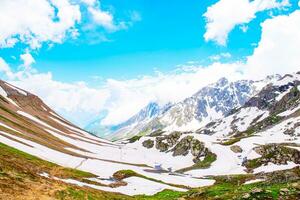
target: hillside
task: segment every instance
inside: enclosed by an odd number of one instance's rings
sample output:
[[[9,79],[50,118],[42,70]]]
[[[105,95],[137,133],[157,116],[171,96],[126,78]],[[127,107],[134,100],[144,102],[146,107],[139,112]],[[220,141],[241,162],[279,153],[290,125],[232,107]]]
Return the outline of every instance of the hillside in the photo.
[[[299,196],[300,184],[300,169],[296,168],[289,170],[265,174],[237,176],[216,177],[217,183],[213,186],[196,189],[191,190],[187,192],[177,192],[169,190],[165,190],[152,196],[141,195],[132,197],[115,193],[105,192],[87,187],[83,187],[62,181],[69,178],[91,184],[100,184],[89,180],[96,175],[77,170],[61,167],[52,163],[45,161],[0,143],[0,160],[0,199],[14,200],[23,199],[54,199],[74,199],[78,200],[82,199],[99,200],[105,199],[110,200],[114,199],[133,200],[152,200],[156,199],[165,200],[175,200],[179,198],[188,200],[199,199],[217,199],[222,195],[224,199],[238,199],[248,197],[248,199],[254,198],[261,199],[273,199],[284,196],[287,199],[295,199]],[[266,180],[262,182],[262,176]],[[48,174],[51,176],[44,176]]]

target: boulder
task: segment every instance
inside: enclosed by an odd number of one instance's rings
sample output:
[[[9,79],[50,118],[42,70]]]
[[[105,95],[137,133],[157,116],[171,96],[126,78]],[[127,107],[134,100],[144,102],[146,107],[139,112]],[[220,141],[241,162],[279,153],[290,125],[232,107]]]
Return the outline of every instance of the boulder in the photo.
[[[154,145],[154,141],[150,139],[146,140],[141,144],[144,146],[144,147],[149,149],[153,147]]]
[[[229,148],[235,153],[241,153],[243,151],[241,147],[237,145],[234,145]]]

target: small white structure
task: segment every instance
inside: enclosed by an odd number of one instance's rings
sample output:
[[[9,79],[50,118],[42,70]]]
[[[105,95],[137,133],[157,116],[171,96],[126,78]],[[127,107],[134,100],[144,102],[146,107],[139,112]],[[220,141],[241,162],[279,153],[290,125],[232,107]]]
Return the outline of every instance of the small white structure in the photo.
[[[162,170],[163,170],[162,165],[162,164],[155,163],[154,168],[154,169],[159,171]]]

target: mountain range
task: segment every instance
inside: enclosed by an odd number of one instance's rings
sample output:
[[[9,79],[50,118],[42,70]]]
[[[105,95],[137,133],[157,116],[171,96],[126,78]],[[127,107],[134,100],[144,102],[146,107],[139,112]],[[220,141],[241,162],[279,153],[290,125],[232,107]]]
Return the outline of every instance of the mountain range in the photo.
[[[216,82],[200,89],[197,93],[187,98],[181,102],[174,104],[169,103],[165,105],[161,106],[157,103],[153,102],[150,103],[144,108],[125,122],[111,126],[105,126],[101,125],[101,120],[106,117],[104,116],[88,125],[85,129],[90,132],[101,137],[111,140],[127,139],[136,135],[145,135],[156,130],[161,129],[187,131],[195,130],[207,123],[215,119],[223,117],[233,109],[241,106],[255,94],[264,86],[273,81],[280,79],[280,75],[275,75],[273,76],[268,76],[266,79],[258,81],[246,80],[242,80],[231,82],[226,78],[222,78]]]

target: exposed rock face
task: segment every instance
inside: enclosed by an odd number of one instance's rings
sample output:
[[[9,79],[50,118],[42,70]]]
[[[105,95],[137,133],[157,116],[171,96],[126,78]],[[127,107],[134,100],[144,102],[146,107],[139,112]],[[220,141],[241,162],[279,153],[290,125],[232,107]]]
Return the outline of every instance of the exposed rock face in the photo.
[[[266,165],[269,163],[271,163],[279,165],[284,165],[288,163],[286,162],[293,162],[299,165],[300,161],[300,151],[299,151],[295,149],[289,148],[283,145],[277,144],[269,144],[267,145],[261,146],[254,148],[255,152],[261,155],[261,157],[253,160],[248,160],[248,161],[244,163],[244,165],[251,168],[255,168],[260,166],[262,165]]]
[[[229,148],[235,153],[241,153],[243,151],[240,146],[236,145],[234,145]]]
[[[173,152],[173,156],[177,156],[181,155],[186,156],[189,152],[189,151],[191,148],[191,144],[193,140],[193,136],[188,136],[184,137],[172,150]]]
[[[159,118],[160,122],[166,126],[171,124],[180,127],[186,125],[193,121],[199,121],[199,123],[203,120],[209,118],[212,120],[223,116],[230,112],[233,108],[238,107],[242,105],[256,92],[253,81],[249,81],[243,80],[235,82],[229,82],[226,78],[222,78],[217,82],[201,89],[201,90],[192,96],[179,103],[174,105],[161,116]]]
[[[290,108],[294,105],[295,101],[299,99],[300,97],[300,93],[297,87],[300,83],[298,80],[294,80],[293,82],[289,82],[281,86],[270,84],[264,88],[255,96],[251,98],[245,103],[244,107],[256,107],[262,110],[267,109],[265,110],[269,110],[271,114],[275,113],[279,113],[281,111],[286,110]],[[280,94],[284,93],[287,92],[287,94],[282,97],[278,102],[276,98]],[[282,79],[286,78],[286,76],[282,78]]]
[[[163,136],[156,137],[156,148],[162,152],[164,152],[168,150],[175,145],[181,136],[183,134],[180,132],[172,132],[171,134]]]
[[[293,127],[290,128],[285,130],[284,133],[284,134],[292,136],[296,136],[296,137],[300,136],[300,132],[297,133],[296,130],[296,128],[300,127],[300,122],[296,122],[293,126]]]
[[[191,153],[194,157],[193,161],[196,163],[198,162],[200,157],[205,156],[206,156],[209,151],[205,146],[204,143],[194,138],[194,136],[187,135],[181,139],[180,140],[181,136],[189,133],[175,131],[175,132],[170,133],[169,135],[157,136],[155,139],[155,148],[162,152],[173,152],[172,156],[185,156]],[[154,141],[150,139],[143,141],[143,146],[146,148],[152,148],[154,145]]]
[[[159,130],[157,130],[148,135],[151,137],[155,137],[160,136],[166,131]]]
[[[154,141],[150,139],[146,140],[141,144],[144,146],[144,147],[149,149],[153,147],[154,145]]]
[[[183,138],[171,151],[173,151],[173,156],[177,156],[181,155],[184,156],[188,154],[190,152],[194,157],[193,162],[196,163],[198,162],[200,157],[205,156],[206,156],[209,151],[205,146],[204,143],[203,143],[196,139],[192,136],[187,136]]]

